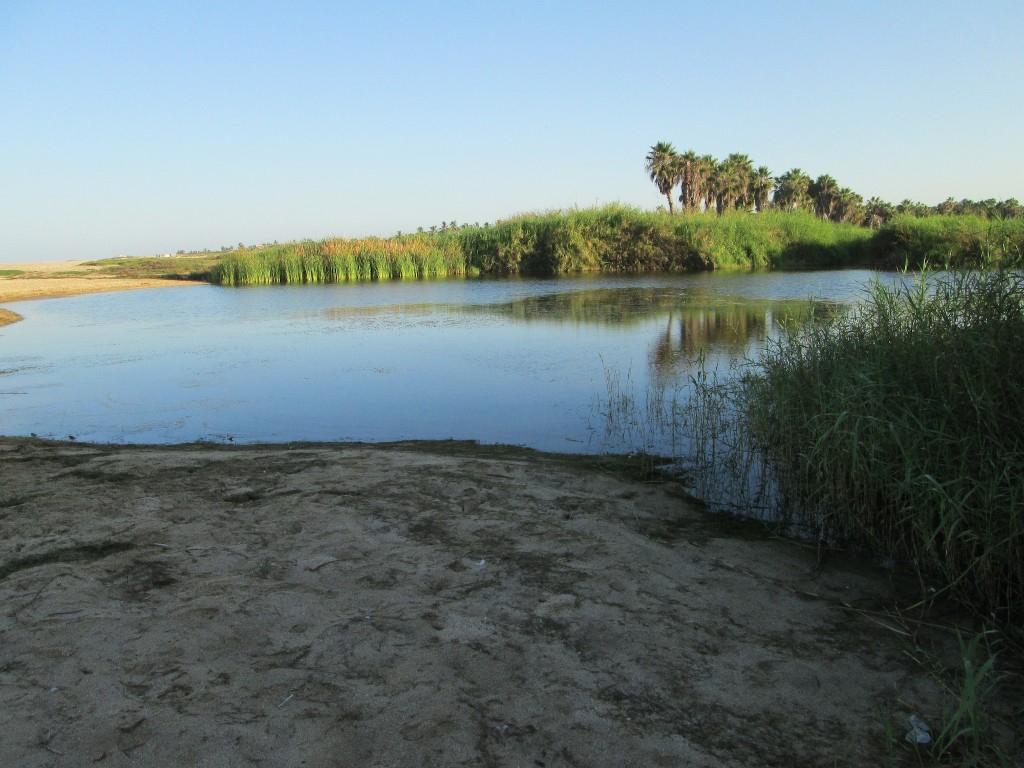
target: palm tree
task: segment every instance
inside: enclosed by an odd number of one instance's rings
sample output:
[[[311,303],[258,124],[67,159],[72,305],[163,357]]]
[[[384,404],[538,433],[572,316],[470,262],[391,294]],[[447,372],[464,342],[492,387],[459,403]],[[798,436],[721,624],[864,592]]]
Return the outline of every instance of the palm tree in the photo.
[[[833,220],[840,222],[847,222],[852,223],[858,221],[863,218],[863,198],[858,194],[848,188],[843,187],[839,191],[837,197],[836,209],[833,214]]]
[[[823,219],[832,219],[839,202],[839,185],[835,179],[829,175],[821,175],[811,184],[808,190],[816,212]]]
[[[863,222],[865,226],[876,229],[889,220],[896,213],[893,205],[877,197],[872,197],[865,203]]]
[[[726,203],[727,174],[723,164],[718,162],[711,156],[706,156],[708,160],[707,171],[707,201],[706,210],[710,211],[713,207],[715,212],[720,215],[724,212]]]
[[[752,162],[746,154],[732,153],[722,162],[722,183],[721,192],[724,198],[723,203],[724,209],[738,209],[745,208],[749,209],[752,199],[750,192],[751,180],[753,176],[753,169]]]
[[[811,182],[810,177],[799,168],[793,168],[776,179],[776,186],[774,198],[775,205],[784,210],[806,209],[810,207],[809,189]]]
[[[657,142],[650,150],[646,158],[646,169],[650,177],[667,200],[670,214],[674,212],[672,196],[672,190],[679,179],[680,171],[678,156],[672,144],[668,142]]]
[[[775,182],[770,170],[765,166],[761,166],[756,169],[751,179],[751,190],[754,204],[757,211],[760,212],[764,211],[769,205],[769,199],[774,188]]]
[[[699,209],[697,195],[701,186],[699,175],[700,171],[700,159],[692,149],[678,157],[681,187],[679,198],[683,212]]]
[[[1016,219],[1024,217],[1024,208],[1018,200],[1014,198],[1008,198],[998,204],[997,209],[998,216],[1004,219]]]

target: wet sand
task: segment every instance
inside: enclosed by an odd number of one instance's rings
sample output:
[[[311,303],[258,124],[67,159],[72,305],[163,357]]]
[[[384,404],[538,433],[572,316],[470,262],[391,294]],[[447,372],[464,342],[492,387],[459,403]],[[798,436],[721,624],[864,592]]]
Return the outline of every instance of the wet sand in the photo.
[[[517,766],[876,766],[882,764],[887,718],[898,730],[912,712],[936,722],[942,709],[936,684],[906,653],[906,640],[868,612],[890,605],[895,592],[886,571],[837,560],[818,568],[815,549],[769,536],[761,527],[706,514],[672,483],[643,483],[605,470],[597,461],[470,444],[118,447],[0,438],[0,765],[28,766],[96,765]]]

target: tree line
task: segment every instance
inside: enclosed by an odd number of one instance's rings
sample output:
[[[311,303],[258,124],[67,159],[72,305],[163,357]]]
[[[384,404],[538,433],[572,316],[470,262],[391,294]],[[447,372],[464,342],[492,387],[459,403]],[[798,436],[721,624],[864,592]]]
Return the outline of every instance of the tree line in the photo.
[[[897,214],[920,216],[966,214],[1005,219],[1024,218],[1024,205],[1013,198],[1001,201],[990,199],[980,201],[948,199],[935,206],[909,200],[894,204],[876,197],[867,200],[849,188],[841,186],[832,176],[825,174],[813,179],[801,169],[795,168],[775,177],[765,165],[755,167],[749,156],[735,152],[720,161],[710,155],[699,155],[692,150],[679,154],[670,142],[661,141],[652,146],[646,157],[646,171],[667,201],[669,212],[674,213],[676,201],[683,212],[723,212],[731,210],[762,211],[771,208],[788,211],[801,210],[811,212],[823,219],[857,224],[877,228]]]

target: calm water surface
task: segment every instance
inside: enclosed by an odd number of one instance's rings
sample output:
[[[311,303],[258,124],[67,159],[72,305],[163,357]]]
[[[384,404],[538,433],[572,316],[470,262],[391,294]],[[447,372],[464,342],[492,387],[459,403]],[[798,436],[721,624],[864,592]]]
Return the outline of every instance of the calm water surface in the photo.
[[[41,436],[102,442],[167,443],[201,440],[244,442],[310,440],[375,441],[455,438],[524,445],[546,450],[592,453],[669,447],[634,443],[652,438],[607,427],[609,388],[639,394],[655,388],[684,389],[698,353],[723,371],[734,361],[753,357],[786,318],[804,311],[810,298],[843,304],[859,300],[872,273],[865,271],[580,278],[549,280],[418,282],[253,288],[197,287],[147,290],[18,303],[24,322],[0,329],[0,434]]]

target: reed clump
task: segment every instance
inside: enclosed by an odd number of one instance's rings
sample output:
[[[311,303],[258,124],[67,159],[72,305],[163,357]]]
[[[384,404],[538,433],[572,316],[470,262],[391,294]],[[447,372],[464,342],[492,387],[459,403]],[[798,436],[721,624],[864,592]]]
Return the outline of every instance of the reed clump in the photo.
[[[517,275],[548,276],[588,272],[682,272],[721,269],[758,269],[856,265],[864,262],[870,231],[850,225],[827,222],[803,212],[728,213],[676,216],[617,205],[596,208],[521,215],[484,227],[472,227],[388,238],[332,239],[232,250],[210,269],[210,281],[226,285],[310,283],[480,275]]]
[[[458,232],[468,262],[485,274],[518,274],[551,275],[585,272],[682,272],[721,269],[762,269],[810,266],[850,266],[865,262],[870,231],[851,225],[832,223],[803,212],[781,212],[672,215],[616,205],[597,208],[520,215],[485,228],[468,228]]]
[[[669,214],[616,205],[597,208],[522,214],[485,227],[477,226],[385,238],[333,239],[244,248],[228,253],[209,270],[211,281],[228,285],[335,282],[440,277],[524,275],[545,276],[591,272],[686,272],[722,269],[793,269],[854,267],[915,268],[924,263],[937,263],[949,268],[983,268],[1024,265],[1024,220],[991,220],[970,216],[897,217],[879,230],[829,221],[803,211],[782,211]]]
[[[937,265],[947,269],[971,269],[1018,268],[1024,265],[1024,219],[990,219],[979,216],[957,215],[921,217],[902,215],[894,218],[880,228],[871,243],[872,262],[881,267],[918,269],[925,264]]]
[[[461,277],[473,274],[456,242],[449,236],[412,235],[394,238],[328,239],[242,249],[232,252],[211,269],[210,277],[212,282],[224,285],[255,285],[347,282],[351,281]]]
[[[922,276],[916,284],[893,288],[875,281],[864,304],[852,312],[808,325],[768,347],[758,368],[743,378],[740,397],[748,428],[776,474],[785,506],[801,511],[827,534],[855,541],[914,564],[925,583],[1010,626],[1024,626],[1024,376],[1024,279],[1009,271]]]

